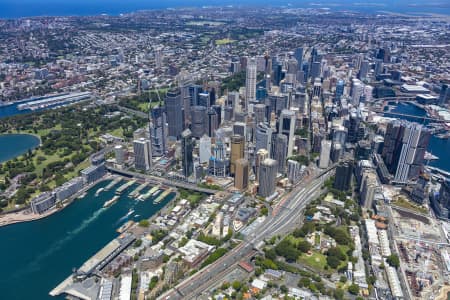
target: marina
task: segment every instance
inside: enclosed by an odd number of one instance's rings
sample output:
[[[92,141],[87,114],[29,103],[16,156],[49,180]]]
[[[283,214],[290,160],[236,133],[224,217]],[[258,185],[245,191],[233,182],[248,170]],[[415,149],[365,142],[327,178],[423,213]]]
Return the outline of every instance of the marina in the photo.
[[[130,197],[134,197],[138,196],[141,191],[147,187],[147,183],[144,183],[140,185],[129,194]]]
[[[173,189],[169,188],[168,189],[162,192],[153,202],[154,204],[158,204],[159,203],[165,198],[173,191],[171,190]]]
[[[138,197],[139,200],[144,201],[151,197],[159,190],[160,186],[156,186],[152,188],[148,191],[148,192]]]
[[[131,180],[127,182],[119,187],[115,192],[117,194],[122,194],[123,192],[137,182],[135,181],[137,180]]]
[[[116,185],[122,181],[122,178],[121,177],[117,177],[107,185],[104,189],[105,191],[109,191],[110,190]]]

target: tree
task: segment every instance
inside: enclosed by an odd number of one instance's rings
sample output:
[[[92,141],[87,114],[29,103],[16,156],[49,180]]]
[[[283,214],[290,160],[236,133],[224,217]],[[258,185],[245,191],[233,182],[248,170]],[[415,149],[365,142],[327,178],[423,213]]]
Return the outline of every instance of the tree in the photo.
[[[232,284],[233,289],[237,290],[235,291],[240,291],[242,287],[242,283],[239,281],[234,281]]]
[[[391,254],[386,260],[390,266],[397,268],[399,267],[400,263],[400,261],[398,255],[395,254]]]
[[[334,269],[338,267],[340,263],[340,261],[337,257],[333,256],[327,256],[326,261],[327,259],[327,264],[332,268]]]
[[[340,300],[344,299],[344,291],[341,289],[338,289],[334,290],[333,294],[334,298]]]
[[[304,253],[308,252],[311,248],[311,244],[309,242],[305,241],[300,241],[302,242],[299,242],[297,246],[298,250],[299,250]]]
[[[355,284],[351,284],[348,288],[348,292],[354,295],[357,295],[359,292],[359,286]]]
[[[311,282],[310,278],[306,277],[303,277],[299,280],[298,285],[300,287],[307,287],[309,286]]]
[[[288,288],[284,285],[281,285],[280,287],[280,291],[283,293],[287,293],[288,292]]]
[[[149,221],[147,219],[143,219],[139,221],[139,226],[144,227],[148,227],[149,225]]]

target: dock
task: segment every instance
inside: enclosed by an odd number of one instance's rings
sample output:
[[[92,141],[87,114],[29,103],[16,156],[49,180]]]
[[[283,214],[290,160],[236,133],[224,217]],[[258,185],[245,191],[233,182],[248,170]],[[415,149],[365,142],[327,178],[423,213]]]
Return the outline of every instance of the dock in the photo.
[[[115,193],[117,194],[121,194],[122,193],[131,186],[136,183],[136,180],[131,180],[122,185],[117,189]]]
[[[169,195],[172,191],[172,189],[168,188],[170,189],[168,189],[163,192],[155,199],[153,203],[156,204],[158,204],[160,202]]]
[[[144,194],[139,197],[139,200],[144,201],[151,197],[152,196],[159,190],[160,186],[154,186],[154,187],[150,189],[147,193]]]
[[[109,191],[111,189],[121,181],[122,181],[122,178],[121,177],[117,177],[104,188],[105,191]]]
[[[147,183],[144,183],[140,185],[129,194],[130,197],[134,197],[138,196],[141,191],[146,187],[147,187]]]

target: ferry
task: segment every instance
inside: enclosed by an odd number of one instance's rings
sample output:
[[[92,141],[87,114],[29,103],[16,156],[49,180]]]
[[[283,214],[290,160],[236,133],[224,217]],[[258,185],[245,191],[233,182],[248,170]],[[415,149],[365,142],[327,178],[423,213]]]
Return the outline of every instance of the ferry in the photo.
[[[117,195],[113,197],[113,198],[109,200],[104,203],[103,208],[109,207],[110,206],[114,204],[120,197],[121,196],[117,196]]]
[[[80,199],[84,198],[87,194],[85,191],[84,193],[83,193],[79,196],[76,198]]]
[[[122,233],[129,229],[135,222],[131,220],[129,221],[128,221],[118,228],[117,231],[118,233]]]
[[[127,182],[119,187],[115,192],[116,194],[120,194],[122,193],[131,186],[135,183],[136,183],[136,180],[131,180]]]
[[[100,188],[96,191],[95,196],[98,197],[101,192],[104,191],[104,188]]]
[[[168,189],[161,193],[162,194],[158,196],[153,202],[154,204],[158,204],[159,203],[165,198],[172,192],[172,189],[170,188]]]
[[[144,201],[151,197],[152,196],[156,194],[156,192],[158,192],[160,187],[159,186],[155,186],[146,193],[138,197],[139,200]]]

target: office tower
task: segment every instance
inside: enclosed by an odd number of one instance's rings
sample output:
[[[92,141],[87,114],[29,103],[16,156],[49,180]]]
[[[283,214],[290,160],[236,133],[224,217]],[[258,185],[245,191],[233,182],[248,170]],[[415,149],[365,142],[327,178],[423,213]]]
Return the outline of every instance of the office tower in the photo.
[[[377,178],[377,176],[374,170],[371,169],[363,171],[361,182],[360,194],[361,200],[361,204],[364,208],[368,209],[372,209],[374,199],[376,194],[379,193],[381,188]]]
[[[208,92],[203,92],[198,94],[198,106],[210,107],[211,101],[210,97],[210,93]]]
[[[301,113],[305,113],[307,109],[307,101],[308,97],[306,93],[302,92],[295,92],[291,104],[291,108],[298,108],[299,112]]]
[[[359,70],[358,77],[358,79],[363,80],[364,80],[368,77],[367,76],[369,69],[369,62],[367,60],[363,60],[361,63]]]
[[[249,164],[248,160],[241,158],[242,159],[238,159],[235,163],[235,171],[234,184],[235,188],[239,190],[243,190],[247,189],[248,185],[249,173]]]
[[[260,165],[259,170],[259,177],[258,175],[259,181],[258,194],[263,197],[268,197],[274,194],[276,185],[276,179],[278,167],[277,161],[269,158],[263,161]]]
[[[322,94],[322,86],[321,82],[319,78],[317,78],[314,80],[313,91],[313,97],[318,97],[320,100],[320,98]]]
[[[310,67],[309,63],[306,61],[304,62],[303,63],[302,70],[304,74],[304,77],[303,82],[307,82],[309,77]]]
[[[255,58],[251,58],[248,62],[247,64],[246,79],[246,84],[245,105],[245,109],[248,110],[248,106],[250,102],[256,101],[256,90],[257,70],[257,66]]]
[[[439,105],[443,105],[447,104],[450,100],[450,92],[449,85],[447,84],[442,84],[440,92],[439,101]]]
[[[233,107],[229,106],[225,106],[224,109],[224,121],[231,122],[234,116],[233,110],[234,112]]]
[[[331,141],[327,140],[322,140],[321,145],[320,157],[319,162],[319,168],[325,169],[328,168],[330,159],[331,147]]]
[[[296,74],[298,70],[298,65],[297,60],[292,58],[287,61],[287,74]]]
[[[290,183],[295,184],[300,180],[301,176],[301,165],[299,162],[292,160],[288,160],[287,163],[287,173],[288,179]]]
[[[155,65],[157,69],[160,69],[162,67],[163,57],[162,50],[159,46],[155,51]]]
[[[351,186],[351,182],[353,171],[353,166],[351,163],[347,162],[342,162],[336,167],[336,171],[335,178],[333,185],[334,188],[341,191],[345,191],[349,190]]]
[[[361,81],[357,79],[353,79],[352,82],[352,87],[351,91],[352,103],[355,107],[359,106],[361,96],[363,95],[364,89],[364,85]]]
[[[293,153],[294,139],[295,128],[296,118],[295,113],[296,112],[285,109],[283,109],[280,116],[279,128],[278,132],[287,136],[288,140],[287,156],[290,157]]]
[[[334,142],[332,144],[332,148],[331,152],[330,157],[333,163],[334,163],[338,162],[340,158],[341,158],[343,153],[343,149],[342,144]]]
[[[207,125],[206,118],[207,120],[207,115],[206,110],[208,109],[204,106],[195,106],[191,107],[191,128],[192,136],[199,138],[205,134],[207,129]]]
[[[288,140],[286,136],[282,134],[278,134],[275,136],[275,140],[273,144],[273,159],[275,159],[278,163],[278,172],[282,174],[284,174],[285,173],[286,161],[287,148]]]
[[[117,164],[122,165],[124,163],[125,159],[125,150],[123,146],[121,145],[116,145],[114,148],[115,157],[116,161]]]
[[[228,93],[227,97],[228,105],[232,107],[233,107],[234,112],[240,112],[241,110],[240,98],[239,93],[234,91],[235,92],[232,92]]]
[[[255,118],[255,123],[258,124],[262,122],[266,122],[266,105],[264,104],[255,104],[253,109]]]
[[[401,71],[397,70],[392,70],[391,73],[391,79],[395,81],[401,81],[402,73]]]
[[[239,135],[233,135],[231,138],[231,145],[230,166],[230,173],[233,174],[235,173],[235,164],[238,159],[244,158],[245,145],[245,141],[243,136]]]
[[[400,183],[407,183],[409,180],[418,178],[423,169],[424,159],[425,152],[428,146],[429,140],[431,135],[429,131],[418,124],[411,123],[406,126],[402,141],[402,148],[398,162],[398,164],[394,178],[394,181]]]
[[[282,69],[282,65],[281,63],[277,63],[275,66],[274,72],[273,75],[273,82],[275,86],[279,86],[281,81],[283,78]]]
[[[135,168],[140,170],[147,171],[152,167],[151,142],[147,139],[141,138],[133,141],[133,146],[135,158]]]
[[[177,77],[178,85],[183,105],[183,113],[184,123],[183,128],[187,128],[190,122],[190,111],[192,99],[191,98],[190,91],[191,79],[190,74],[189,74],[185,72],[181,72]]]
[[[343,95],[345,86],[345,82],[341,79],[337,81],[336,88],[336,95],[335,99],[339,101]]]
[[[313,62],[311,66],[311,70],[310,75],[311,75],[311,79],[314,80],[317,78],[321,79],[320,78],[321,74],[321,62],[320,62],[316,61],[318,62]]]
[[[200,163],[204,163],[208,162],[211,156],[211,139],[208,135],[204,135],[200,138],[199,143],[199,159]]]
[[[371,143],[367,140],[359,140],[357,144],[356,151],[356,155],[355,155],[357,160],[369,160],[371,156],[372,152],[372,147]]]
[[[158,106],[151,109],[151,122],[150,127],[152,147],[152,153],[153,157],[159,157],[163,156],[166,152],[166,137],[167,133],[166,126],[166,115],[163,107]]]
[[[282,95],[269,95],[268,100],[267,99],[266,103],[268,106],[268,116],[273,113],[278,116],[279,116],[282,110],[288,108],[288,95],[284,95],[280,94]]]
[[[365,85],[363,93],[364,97],[364,102],[369,103],[372,101],[373,87],[369,85]]]
[[[165,99],[166,114],[168,126],[168,136],[178,138],[183,130],[183,105],[180,92],[178,89],[174,89],[167,92]]]
[[[436,195],[432,195],[431,200],[431,205],[435,213],[439,218],[444,219],[450,219],[450,179],[445,179],[441,184],[441,186],[438,194]]]
[[[242,122],[235,122],[233,125],[233,134],[236,135],[240,135],[244,137],[246,136],[246,127],[247,129],[246,123]]]
[[[386,166],[391,173],[394,174],[394,182],[401,183],[406,183],[410,180],[418,177],[422,170],[424,161],[424,157],[430,138],[430,132],[420,124],[404,121],[396,120],[389,123],[387,127],[382,154]]]
[[[266,123],[258,123],[256,127],[256,144],[255,151],[259,151],[261,149],[266,149],[270,156],[271,151],[272,147],[272,135],[274,134],[274,130]]]
[[[222,123],[222,106],[216,104],[211,106],[211,109],[214,110],[217,116],[217,123],[216,128],[219,128]]]
[[[376,77],[377,76],[381,74],[383,74],[384,70],[384,68],[383,61],[381,59],[377,59],[375,63],[375,67],[374,72]]]
[[[193,140],[191,131],[188,128],[181,133],[182,161],[182,163],[183,175],[187,178],[191,176],[194,170],[193,161],[194,140]]]
[[[199,105],[199,94],[203,92],[203,87],[200,85],[192,85],[194,84],[189,85],[189,87],[190,107],[194,106]]]
[[[218,115],[214,109],[210,108],[209,110],[208,108],[207,119],[207,132],[208,136],[213,137],[215,134],[215,132],[219,126],[219,119]]]
[[[296,49],[295,52],[294,56],[297,61],[297,63],[299,70],[301,70],[303,62],[303,48],[300,47]]]
[[[356,112],[351,112],[349,116],[348,131],[348,142],[353,143],[357,142],[358,138],[358,130],[360,122],[360,120],[357,115]]]
[[[259,173],[259,169],[260,165],[265,159],[269,158],[269,152],[265,149],[260,149],[256,152],[255,161],[255,166],[254,173],[257,180],[258,180]]]

